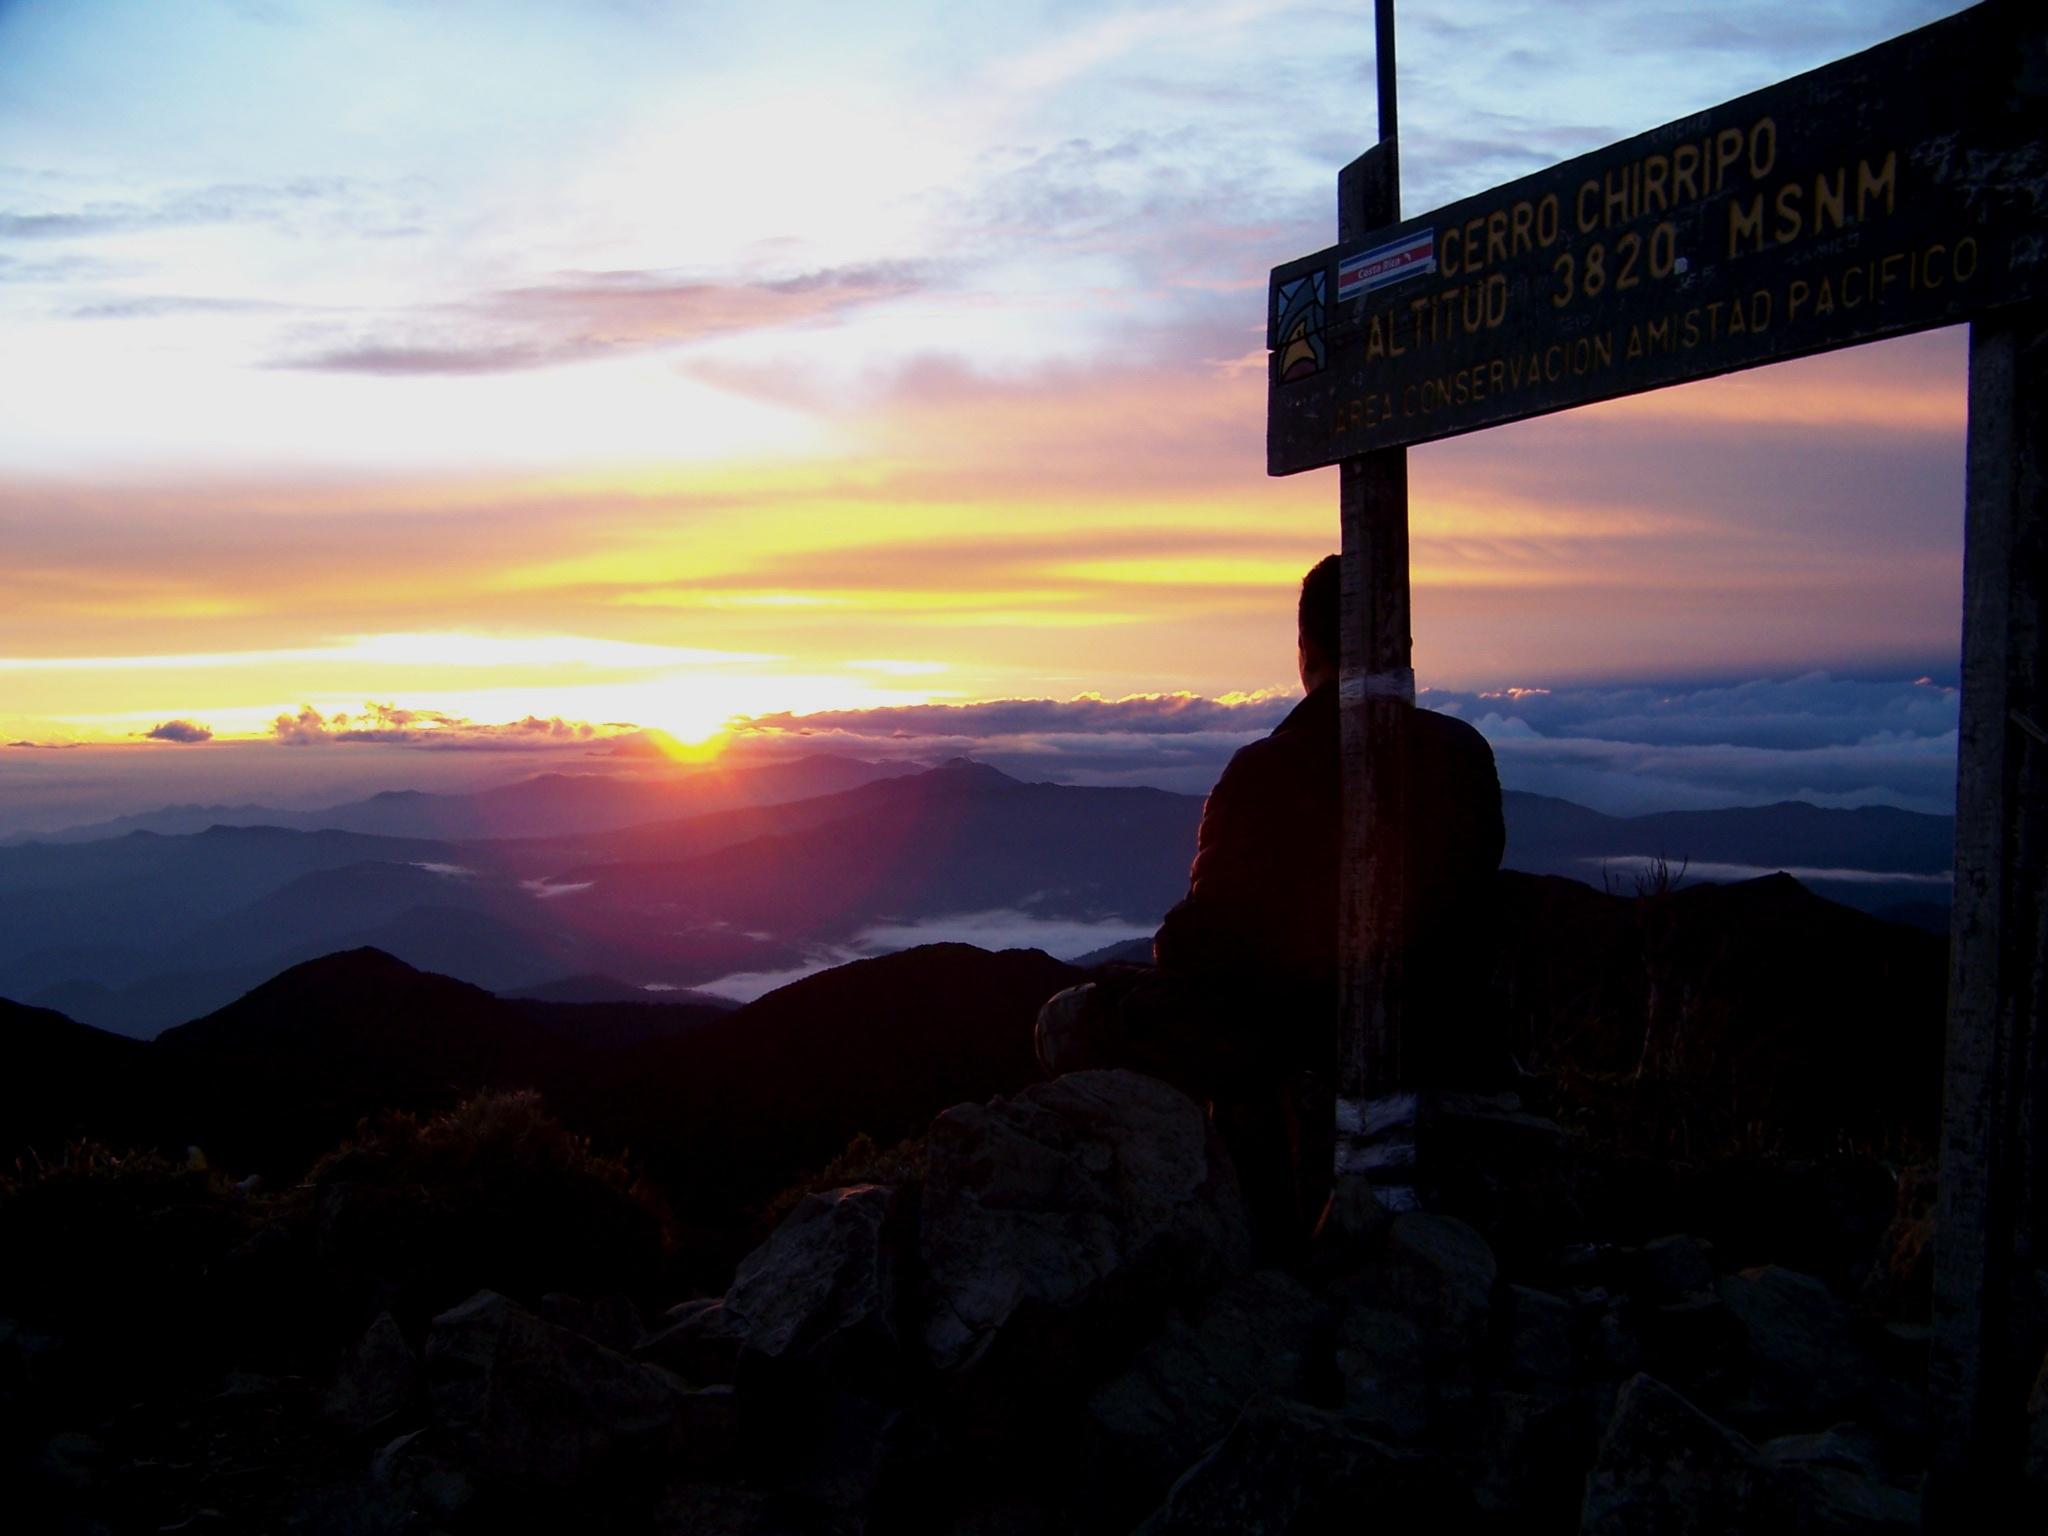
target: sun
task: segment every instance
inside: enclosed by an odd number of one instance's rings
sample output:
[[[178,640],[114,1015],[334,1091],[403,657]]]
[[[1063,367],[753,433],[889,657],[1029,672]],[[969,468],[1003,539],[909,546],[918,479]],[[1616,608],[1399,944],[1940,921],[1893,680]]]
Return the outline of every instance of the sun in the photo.
[[[733,732],[722,728],[695,739],[683,739],[658,726],[645,728],[644,738],[662,753],[666,760],[677,764],[698,765],[714,762],[722,756],[733,740]]]

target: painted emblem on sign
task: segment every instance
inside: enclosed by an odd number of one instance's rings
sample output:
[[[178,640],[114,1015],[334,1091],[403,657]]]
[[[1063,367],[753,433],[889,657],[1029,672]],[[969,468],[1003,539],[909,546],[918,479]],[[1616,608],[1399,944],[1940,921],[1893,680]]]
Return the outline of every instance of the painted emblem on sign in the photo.
[[[1437,267],[1433,227],[1343,260],[1339,265],[1338,298],[1340,302],[1360,297],[1377,289],[1408,278],[1434,272]]]
[[[1324,316],[1326,296],[1325,272],[1317,271],[1278,287],[1276,294],[1276,332],[1280,340],[1279,377],[1283,381],[1306,377],[1321,371],[1325,361]]]

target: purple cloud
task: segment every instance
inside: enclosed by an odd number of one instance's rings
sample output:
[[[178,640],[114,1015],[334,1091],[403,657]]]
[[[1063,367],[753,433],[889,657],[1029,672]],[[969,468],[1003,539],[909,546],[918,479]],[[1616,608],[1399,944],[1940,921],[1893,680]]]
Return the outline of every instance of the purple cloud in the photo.
[[[531,369],[803,322],[830,320],[852,309],[918,292],[931,284],[927,269],[911,263],[892,262],[828,269],[750,283],[686,280],[659,271],[568,272],[555,282],[501,291],[468,303],[422,309],[382,329],[276,359],[276,368],[385,375],[480,374]]]
[[[280,714],[272,723],[272,738],[282,745],[299,747],[350,744],[413,746],[437,749],[584,748],[634,730],[630,727],[532,716],[505,723],[484,723],[435,711],[410,709],[372,701],[358,715],[339,712],[327,715],[307,704],[296,715]]]
[[[211,729],[203,725],[183,719],[173,719],[158,724],[145,733],[145,739],[180,744],[197,744],[212,740],[214,734]]]

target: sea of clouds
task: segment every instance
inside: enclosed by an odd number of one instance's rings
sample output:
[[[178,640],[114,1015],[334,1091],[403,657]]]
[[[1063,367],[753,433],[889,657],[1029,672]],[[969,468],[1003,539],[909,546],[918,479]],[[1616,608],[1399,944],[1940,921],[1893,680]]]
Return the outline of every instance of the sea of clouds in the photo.
[[[1470,721],[1493,745],[1504,787],[1563,797],[1614,815],[1805,800],[1823,806],[1885,805],[1944,814],[1953,808],[1958,693],[1954,687],[1928,679],[1861,679],[1814,672],[1793,677],[1712,683],[1422,691],[1420,703]],[[978,758],[1020,778],[1079,784],[1148,785],[1190,793],[1205,793],[1233,751],[1279,724],[1298,695],[1251,695],[1222,700],[1169,694],[1120,699],[1015,700],[758,718],[739,731],[738,752],[836,751],[874,759]]]
[[[1548,794],[1620,815],[1802,800],[1825,806],[1889,805],[1938,814],[1953,810],[1958,694],[1953,684],[1928,678],[1862,678],[1815,672],[1755,680],[1455,690],[1425,687],[1419,702],[1470,721],[1492,744],[1505,788]],[[19,742],[0,749],[0,836],[23,835],[184,802],[320,806],[387,789],[471,790],[545,771],[646,772],[662,755],[632,728],[547,721],[423,726],[364,720],[342,730],[293,720],[270,741],[156,741],[131,747],[54,749]],[[970,756],[1021,779],[1085,785],[1146,785],[1191,794],[1206,793],[1235,749],[1273,729],[1299,701],[1298,693],[1267,692],[1211,698],[1187,694],[1002,700],[760,717],[736,723],[726,760],[735,765],[824,752],[917,765]]]

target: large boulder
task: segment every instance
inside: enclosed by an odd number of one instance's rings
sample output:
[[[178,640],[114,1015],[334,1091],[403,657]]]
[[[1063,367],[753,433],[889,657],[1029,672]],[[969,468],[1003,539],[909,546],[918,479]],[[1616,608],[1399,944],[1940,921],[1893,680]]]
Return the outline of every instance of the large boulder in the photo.
[[[759,1490],[715,1482],[684,1481],[665,1489],[654,1510],[652,1536],[777,1536],[789,1528],[774,1518],[774,1499]]]
[[[429,1427],[397,1437],[372,1456],[367,1483],[350,1511],[355,1519],[339,1528],[376,1533],[434,1529],[437,1522],[459,1520],[477,1499],[474,1483],[443,1432]]]
[[[735,1378],[738,1358],[746,1337],[742,1320],[727,1311],[723,1298],[696,1298],[670,1308],[634,1350],[636,1356],[669,1369],[693,1384],[729,1383]]]
[[[897,1191],[890,1186],[864,1185],[806,1195],[760,1247],[742,1262],[719,1310],[720,1330],[740,1335],[746,1351],[779,1362],[859,1356],[887,1358],[898,1344]]]
[[[1908,1536],[1919,1528],[1918,1499],[1882,1481],[1860,1437],[1849,1431],[1788,1437],[1760,1449],[1652,1377],[1638,1375],[1624,1386],[1585,1487],[1581,1536],[1714,1536],[1733,1531],[1797,1531],[1819,1536]]]
[[[1768,1463],[1746,1439],[1708,1417],[1678,1393],[1653,1378],[1638,1374],[1623,1387],[1586,1484],[1581,1522],[1581,1536],[1720,1536],[1728,1532],[1796,1529]]]
[[[619,1353],[632,1353],[645,1331],[640,1313],[630,1298],[617,1294],[604,1295],[591,1304],[567,1293],[551,1292],[541,1298],[539,1314],[544,1320],[582,1334]]]
[[[1587,1467],[1592,1460],[1598,1432],[1591,1401],[1583,1396],[1564,1397],[1551,1392],[1495,1391],[1479,1403],[1474,1419],[1476,1431],[1460,1448],[1459,1466],[1479,1510],[1504,1522],[1512,1519],[1518,1528],[1545,1531],[1570,1529],[1577,1517]]]
[[[1119,1483],[1150,1486],[1148,1505],[1173,1477],[1226,1432],[1248,1399],[1260,1392],[1286,1396],[1305,1395],[1311,1342],[1328,1324],[1328,1311],[1298,1283],[1281,1272],[1261,1271],[1234,1281],[1199,1306],[1175,1311],[1127,1369],[1102,1384],[1089,1398],[1086,1413],[1101,1461]]]
[[[1887,1482],[1882,1449],[1872,1434],[1845,1424],[1820,1433],[1780,1437],[1759,1447],[1765,1460],[1788,1473],[1810,1507],[1813,1527],[1821,1531],[1855,1533],[1859,1536],[1917,1532],[1921,1523],[1919,1498]]]
[[[1396,1530],[1431,1524],[1457,1527],[1467,1506],[1439,1462],[1418,1452],[1394,1448],[1369,1437],[1345,1417],[1284,1399],[1262,1396],[1249,1403],[1223,1440],[1176,1482],[1163,1505],[1140,1528],[1136,1536],[1308,1536],[1366,1528]]]
[[[1748,1269],[1721,1279],[1719,1297],[1739,1322],[1747,1345],[1747,1390],[1731,1407],[1738,1420],[1761,1427],[1762,1432],[1816,1430],[1841,1420],[1868,1416],[1878,1384],[1872,1362],[1856,1338],[1850,1310],[1821,1281],[1778,1266]]]
[[[1251,1239],[1246,1210],[1234,1171],[1199,1104],[1162,1081],[1121,1070],[1072,1073],[1005,1099],[950,1109],[931,1125],[920,1235],[925,1284],[922,1341],[934,1366],[956,1372],[979,1362],[1001,1338],[1013,1359],[1033,1355],[1057,1371],[1089,1354],[1122,1323],[1155,1317],[1176,1301],[1196,1297],[1251,1266]]]
[[[1422,1334],[1412,1321],[1399,1314],[1363,1306],[1352,1308],[1343,1318],[1335,1341],[1334,1364],[1341,1379],[1344,1411],[1372,1436],[1403,1444],[1421,1439],[1428,1426],[1425,1349]]]
[[[1488,1342],[1498,1267],[1492,1249],[1474,1227],[1454,1217],[1410,1211],[1395,1217],[1377,1254],[1339,1286],[1342,1293],[1366,1305],[1405,1316],[1419,1328],[1432,1360],[1459,1361],[1474,1357]]]
[[[1566,1297],[1524,1286],[1512,1286],[1507,1289],[1505,1374],[1510,1382],[1523,1389],[1566,1390],[1573,1385],[1578,1369],[1578,1308]]]
[[[384,1311],[345,1354],[321,1402],[321,1412],[332,1424],[358,1434],[390,1422],[411,1405],[417,1372],[413,1354],[392,1314]]]
[[[560,1494],[604,1483],[611,1489],[692,1464],[715,1465],[732,1454],[733,1400],[726,1388],[694,1393],[677,1377],[655,1365],[632,1361],[571,1330],[544,1322],[495,1292],[483,1291],[433,1320],[424,1357],[432,1416],[466,1465],[503,1488]]]

